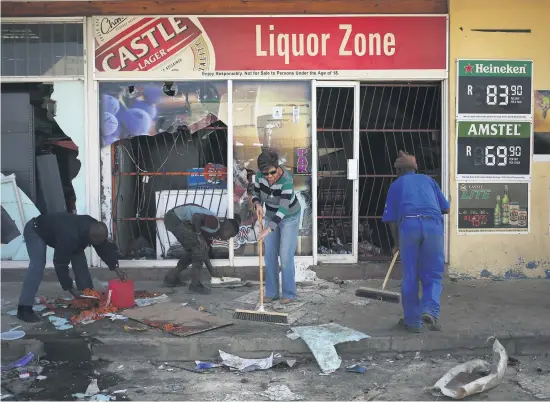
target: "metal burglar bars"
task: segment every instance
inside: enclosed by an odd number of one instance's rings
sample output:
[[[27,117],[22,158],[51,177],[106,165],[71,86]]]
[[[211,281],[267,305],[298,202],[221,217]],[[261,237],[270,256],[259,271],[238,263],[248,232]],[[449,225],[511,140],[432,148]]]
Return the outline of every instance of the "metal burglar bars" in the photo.
[[[181,127],[175,134],[166,133],[154,136],[143,136],[119,141],[112,145],[112,189],[112,206],[113,237],[125,257],[130,259],[180,258],[181,249],[168,234],[163,225],[158,225],[167,211],[177,205],[188,203],[201,205],[215,212],[218,216],[225,217],[227,213],[227,199],[226,182],[222,180],[223,187],[190,186],[190,182],[203,179],[203,173],[199,171],[210,162],[226,166],[227,142],[227,128],[223,123],[218,122],[193,134]],[[211,258],[228,258],[228,243],[216,242]]]
[[[336,82],[334,87],[317,87],[316,95],[317,99],[317,136],[318,170],[317,205],[318,254],[322,255],[333,254],[352,254],[353,234],[353,182],[347,179],[347,160],[353,159],[354,129],[354,87],[338,87]]]
[[[346,160],[353,158],[353,88],[317,88],[317,128],[319,171],[318,200],[318,254],[352,254],[352,213],[359,213],[358,253],[360,260],[379,260],[388,259],[391,253],[391,236],[386,225],[381,222],[387,192],[396,175],[393,166],[399,150],[404,150],[416,156],[419,172],[432,176],[441,186],[441,88],[439,83],[389,84],[372,84],[362,83],[360,87],[359,182],[359,211],[352,211],[352,182],[346,179]]]
[[[120,140],[112,142],[112,208],[113,235],[125,258],[180,258],[182,250],[164,228],[163,217],[167,210],[184,203],[200,204],[222,217],[227,216],[227,127],[225,122],[227,103],[223,101],[226,84],[190,83],[176,83],[180,92],[157,99],[157,109],[151,110],[146,101],[151,95],[146,88],[118,83],[102,83],[100,87],[102,111],[110,118],[102,122],[102,135],[105,142],[114,135]],[[396,178],[393,164],[400,149],[416,155],[420,172],[431,176],[441,183],[441,89],[439,83],[383,84],[339,85],[336,81],[333,86],[318,86],[316,92],[318,172],[317,209],[318,255],[331,256],[358,253],[359,260],[380,260],[388,258],[391,252],[391,237],[386,225],[380,221],[390,183]],[[118,100],[122,107],[141,108],[152,116],[152,126],[147,135],[138,134],[129,140],[128,134],[137,130],[119,111]],[[358,192],[354,192],[354,181],[347,178],[347,162],[355,157],[358,161]],[[228,242],[216,242],[212,258],[229,258]],[[353,221],[358,216],[358,250],[353,249]],[[110,126],[115,114],[123,130]],[[216,173],[211,177],[207,173],[213,166]],[[354,109],[358,115],[358,125],[354,120]],[[354,209],[354,196],[359,199]],[[355,92],[359,87],[359,97]]]

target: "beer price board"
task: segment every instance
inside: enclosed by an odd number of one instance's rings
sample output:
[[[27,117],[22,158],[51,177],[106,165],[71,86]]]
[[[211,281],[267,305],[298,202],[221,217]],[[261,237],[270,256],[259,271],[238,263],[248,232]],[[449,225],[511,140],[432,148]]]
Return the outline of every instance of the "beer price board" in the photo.
[[[480,119],[489,118],[493,119],[526,120],[532,116],[533,94],[532,88],[533,84],[533,62],[528,60],[472,60],[458,59],[457,64],[457,119],[461,120],[468,119]]]
[[[457,121],[457,176],[462,179],[497,178],[512,178],[525,179],[529,177],[530,171],[532,140],[532,123],[516,121],[471,121]]]
[[[457,182],[457,222],[458,234],[487,233],[500,233],[520,234],[529,232],[529,182]]]

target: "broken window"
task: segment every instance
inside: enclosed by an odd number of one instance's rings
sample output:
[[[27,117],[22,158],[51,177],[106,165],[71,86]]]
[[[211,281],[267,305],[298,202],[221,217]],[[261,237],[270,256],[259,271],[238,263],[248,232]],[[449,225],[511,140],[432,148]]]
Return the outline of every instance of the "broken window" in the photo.
[[[64,81],[52,83],[25,83],[3,84],[2,89],[2,200],[2,207],[14,221],[21,234],[26,223],[41,213],[69,212],[74,213],[86,213],[85,182],[85,175],[82,168],[84,155],[78,152],[84,147],[84,85],[82,81]],[[2,259],[23,261],[29,259],[21,236],[6,244],[2,246]]]
[[[179,205],[193,203],[209,209],[220,219],[227,218],[227,82],[153,82],[103,82],[99,84],[100,100],[100,133],[103,146],[111,146],[111,158],[112,178],[103,178],[103,185],[112,187],[111,213],[112,217],[112,234],[123,255],[128,259],[181,259],[185,252],[172,234],[165,229],[163,218],[167,211]],[[229,257],[228,242],[214,239],[210,258],[220,258],[225,259]]]

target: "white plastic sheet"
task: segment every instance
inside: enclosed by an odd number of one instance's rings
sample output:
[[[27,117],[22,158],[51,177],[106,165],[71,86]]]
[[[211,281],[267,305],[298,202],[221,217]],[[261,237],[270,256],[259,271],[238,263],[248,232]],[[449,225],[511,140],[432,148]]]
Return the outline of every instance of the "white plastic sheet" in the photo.
[[[362,339],[369,338],[369,336],[358,331],[333,323],[316,326],[307,326],[290,328],[293,332],[301,337],[308,346],[324,374],[329,374],[339,369],[342,361],[335,349],[334,345],[346,342],[354,341],[358,341]]]
[[[265,370],[270,369],[273,365],[273,352],[269,357],[261,359],[247,359],[236,356],[219,350],[220,357],[222,360],[222,364],[230,368],[236,369],[243,372],[246,372],[258,370]]]
[[[493,355],[491,364],[485,361],[478,359],[472,360],[456,366],[450,370],[440,379],[436,383],[430,390],[434,393],[440,393],[448,397],[455,399],[462,399],[471,395],[483,392],[493,388],[501,382],[505,374],[508,361],[508,357],[505,349],[499,341],[495,339],[493,345]],[[477,373],[480,375],[486,374],[478,378],[468,382],[463,381],[471,375]]]

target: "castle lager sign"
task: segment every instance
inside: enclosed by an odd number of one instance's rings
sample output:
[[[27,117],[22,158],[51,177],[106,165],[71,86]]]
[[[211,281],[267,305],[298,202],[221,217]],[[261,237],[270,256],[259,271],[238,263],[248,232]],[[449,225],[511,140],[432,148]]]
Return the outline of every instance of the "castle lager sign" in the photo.
[[[146,77],[152,72],[161,72],[187,78],[275,78],[279,77],[315,79],[321,77],[367,77],[370,71],[381,70],[406,71],[431,70],[446,74],[447,62],[446,58],[447,16],[306,16],[263,17],[153,16],[145,17],[120,16],[116,17],[93,17],[95,44],[95,70],[98,77],[130,73],[141,73]]]

